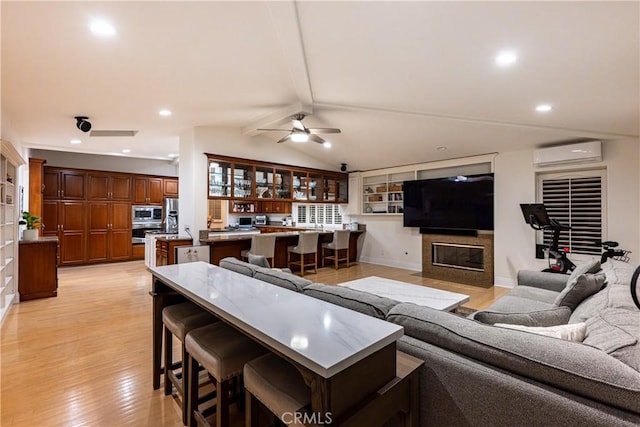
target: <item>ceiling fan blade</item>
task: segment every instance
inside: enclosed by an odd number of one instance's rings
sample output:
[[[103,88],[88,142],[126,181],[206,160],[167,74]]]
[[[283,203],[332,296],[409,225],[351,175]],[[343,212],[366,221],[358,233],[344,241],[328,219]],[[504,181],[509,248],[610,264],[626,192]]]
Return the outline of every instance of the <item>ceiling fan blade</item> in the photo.
[[[308,128],[307,130],[312,134],[334,134],[341,133],[341,130],[337,128]]]
[[[309,134],[309,140],[322,144],[324,144],[326,141],[324,139],[317,135],[313,134]]]
[[[288,134],[282,138],[281,139],[276,142],[278,143],[283,143],[290,139],[290,134]]]
[[[307,132],[306,127],[303,125],[301,120],[294,119],[292,120],[293,126],[293,128],[297,130]]]
[[[279,129],[265,128],[261,128],[259,129],[255,129],[258,131],[281,131],[288,132],[291,130],[287,129]]]

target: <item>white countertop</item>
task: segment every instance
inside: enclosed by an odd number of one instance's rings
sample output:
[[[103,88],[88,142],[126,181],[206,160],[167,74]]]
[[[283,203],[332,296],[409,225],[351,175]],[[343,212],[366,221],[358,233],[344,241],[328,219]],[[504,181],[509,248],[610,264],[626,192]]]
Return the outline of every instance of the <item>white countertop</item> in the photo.
[[[198,303],[229,323],[322,377],[329,378],[349,366],[394,342],[403,335],[403,327],[381,320],[255,279],[203,262],[196,262],[149,268],[152,273],[173,289]]]
[[[469,301],[470,297],[467,295],[436,289],[425,286],[412,284],[374,276],[372,276],[338,284],[338,286],[342,286],[361,291],[367,292],[401,302],[406,302],[429,307],[438,310],[449,311]]]

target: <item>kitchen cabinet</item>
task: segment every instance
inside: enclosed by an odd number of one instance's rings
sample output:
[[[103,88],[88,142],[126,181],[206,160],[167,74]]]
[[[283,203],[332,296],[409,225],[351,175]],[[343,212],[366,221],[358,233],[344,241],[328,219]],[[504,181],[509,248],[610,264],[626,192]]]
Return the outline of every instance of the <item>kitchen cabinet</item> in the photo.
[[[60,243],[59,265],[67,265],[82,264],[85,262],[86,244],[86,202],[66,201],[45,201],[43,204],[43,211],[42,222],[44,225],[43,236],[54,236],[58,238]]]
[[[87,262],[124,261],[130,259],[132,255],[131,230],[131,205],[126,202],[88,202],[88,213],[89,217],[88,224]]]
[[[190,238],[183,238],[172,236],[170,237],[160,237],[156,238],[156,266],[168,265],[176,263],[175,252],[175,248],[181,246],[191,246],[194,241]]]
[[[177,178],[163,178],[164,189],[163,193],[165,198],[177,198],[179,195],[179,182]]]
[[[87,200],[112,200],[129,201],[131,197],[132,180],[131,175],[110,173],[99,173],[91,172],[87,174]]]
[[[261,213],[289,214],[292,212],[292,202],[280,202],[272,201],[274,202],[269,202],[263,201],[261,207]]]
[[[46,200],[58,199],[73,200],[84,200],[86,197],[86,173],[75,170],[67,170],[56,168],[45,167],[43,178],[43,186],[42,197]]]
[[[142,205],[146,204],[149,205],[162,205],[164,197],[163,178],[159,178],[135,176],[133,180],[133,198],[132,203]]]
[[[57,296],[58,281],[57,274],[58,239],[54,237],[46,237],[31,241],[20,241],[19,246],[19,256],[21,261],[19,264],[19,281],[18,288],[20,301]]]
[[[33,215],[42,217],[42,204],[43,196],[42,198],[44,165],[47,160],[35,158],[29,158],[29,212]],[[40,229],[39,234],[41,235],[42,231]]]

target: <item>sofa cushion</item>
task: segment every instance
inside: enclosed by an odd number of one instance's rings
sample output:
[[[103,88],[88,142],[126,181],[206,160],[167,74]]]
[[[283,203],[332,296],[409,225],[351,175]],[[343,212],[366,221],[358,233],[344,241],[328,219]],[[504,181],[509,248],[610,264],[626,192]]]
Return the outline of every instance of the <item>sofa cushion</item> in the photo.
[[[600,290],[605,282],[606,276],[602,273],[596,274],[581,274],[569,280],[564,290],[559,294],[554,302],[554,306],[568,306],[573,310],[586,298],[594,294]]]
[[[512,313],[522,313],[530,311],[540,311],[555,308],[551,302],[544,302],[533,299],[519,297],[511,295],[512,290],[506,295],[494,302],[488,309],[493,312]],[[519,288],[517,286],[514,290]]]
[[[306,295],[332,303],[376,318],[385,319],[390,309],[400,303],[394,300],[369,293],[340,286],[333,286],[321,284],[313,284],[304,288],[303,293]]]
[[[545,303],[552,304],[555,300],[559,292],[550,290],[527,286],[517,286],[509,291],[508,295],[514,297],[537,301]]]
[[[640,414],[640,372],[599,350],[580,343],[570,342],[487,325],[448,313],[410,304],[400,304],[390,310],[387,320],[403,326],[406,335],[501,369],[557,388]]]
[[[468,317],[487,324],[494,324],[498,323],[528,326],[543,327],[567,324],[571,314],[571,310],[567,307],[564,306],[560,307],[555,307],[544,310],[534,310],[521,313],[511,313],[497,312],[486,310],[481,310],[474,313]]]
[[[536,327],[501,323],[497,323],[493,326],[511,329],[560,339],[577,342],[582,342],[584,339],[586,331],[586,324],[584,323],[567,324],[544,327]]]
[[[264,256],[260,255],[248,254],[248,261],[250,264],[265,268],[271,268],[267,258]]]
[[[586,321],[587,329],[584,344],[600,349],[615,358],[639,371],[640,371],[640,312],[613,308],[609,308],[604,310],[598,315]]]
[[[219,266],[226,269],[245,275],[250,277],[254,277],[255,273],[260,267],[253,265],[243,261],[237,259],[233,257],[228,257],[221,260]]]
[[[288,289],[295,292],[302,292],[303,288],[311,284],[311,281],[289,273],[266,268],[258,268],[254,276],[254,278]]]

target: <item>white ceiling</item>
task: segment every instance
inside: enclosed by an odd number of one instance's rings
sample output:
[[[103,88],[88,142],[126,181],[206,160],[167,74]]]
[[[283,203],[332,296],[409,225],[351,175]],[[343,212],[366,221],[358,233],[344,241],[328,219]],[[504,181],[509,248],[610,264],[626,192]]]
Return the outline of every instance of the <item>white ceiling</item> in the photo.
[[[299,107],[313,112],[304,122],[309,127],[341,127],[343,134],[326,136],[334,144],[330,150],[315,144],[286,144],[332,164],[348,163],[351,171],[517,149],[584,138],[618,140],[639,137],[639,2],[317,2],[21,2],[2,1],[2,137],[29,147],[93,153],[120,153],[123,148],[132,149],[131,156],[161,158],[178,151],[179,134],[196,126],[239,127],[250,133],[257,127],[291,127],[285,116]],[[135,138],[91,138],[75,128],[75,115],[87,115],[97,130],[139,130]],[[95,18],[106,18],[117,28],[115,37],[99,39],[88,31],[89,22]],[[505,48],[518,52],[518,63],[506,69],[495,66],[494,56]],[[535,113],[534,107],[543,101],[554,105],[548,114]],[[157,115],[162,107],[174,111],[169,119]],[[263,134],[274,144],[284,133]],[[81,145],[70,145],[71,138],[82,138]]]

